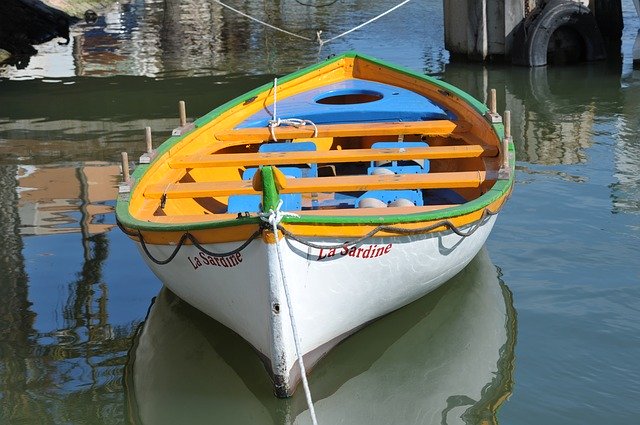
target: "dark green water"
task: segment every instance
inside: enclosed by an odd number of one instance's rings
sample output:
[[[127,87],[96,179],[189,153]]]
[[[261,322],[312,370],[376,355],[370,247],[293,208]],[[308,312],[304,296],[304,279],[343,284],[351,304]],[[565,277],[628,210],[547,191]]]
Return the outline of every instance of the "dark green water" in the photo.
[[[441,2],[413,2],[375,23],[323,47],[262,28],[210,2],[136,1],[116,7],[92,26],[82,23],[72,29],[72,45],[43,45],[25,70],[0,67],[0,424],[97,424],[146,423],[271,424],[310,423],[302,393],[289,400],[275,400],[260,361],[238,337],[168,293],[148,270],[131,242],[113,225],[119,155],[124,149],[135,159],[144,148],[142,127],[151,125],[157,145],[177,123],[177,100],[186,99],[189,117],[197,117],[229,99],[273,78],[352,48],[445,79],[483,100],[489,87],[498,89],[499,109],[511,109],[517,154],[517,185],[484,250],[464,272],[436,292],[362,330],[333,351],[311,374],[310,383],[320,424],[640,424],[640,72],[632,69],[629,56],[640,22],[630,2],[624,2],[625,26],[621,60],[607,64],[531,70],[511,67],[453,64],[443,47]],[[339,1],[325,7],[311,7],[288,1],[232,3],[259,18],[309,37],[319,28],[328,39],[392,7],[396,2]]]

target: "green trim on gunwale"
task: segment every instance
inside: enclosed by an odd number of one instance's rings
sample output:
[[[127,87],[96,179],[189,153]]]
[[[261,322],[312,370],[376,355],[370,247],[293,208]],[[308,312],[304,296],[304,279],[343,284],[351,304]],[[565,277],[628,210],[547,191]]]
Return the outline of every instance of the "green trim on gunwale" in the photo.
[[[467,214],[481,209],[496,201],[510,190],[514,182],[515,170],[515,160],[510,162],[511,174],[510,180],[498,180],[490,190],[478,198],[462,205],[441,210],[411,214],[379,216],[316,216],[284,217],[283,222],[306,224],[351,225],[374,225],[396,223],[406,223],[447,219]],[[343,54],[279,78],[279,82],[285,83],[322,68],[345,58],[358,58],[408,76],[426,81],[455,95],[475,109],[480,115],[484,115],[488,110],[487,106],[459,88],[430,76],[423,74],[356,52],[347,52]],[[261,219],[255,216],[249,217],[244,216],[233,219],[208,222],[169,224],[148,222],[134,218],[129,211],[130,194],[118,195],[116,206],[116,217],[125,227],[147,231],[158,231],[167,232],[212,229],[261,223]],[[272,87],[273,83],[267,83],[223,104],[196,120],[194,130],[183,135],[170,137],[158,147],[154,163],[170,149],[180,142],[193,131],[207,124],[221,114]],[[131,188],[132,194],[139,181],[151,164],[138,165],[132,174],[133,184]],[[491,125],[500,139],[504,138],[504,126],[500,123]],[[509,152],[516,152],[512,141],[509,146]]]

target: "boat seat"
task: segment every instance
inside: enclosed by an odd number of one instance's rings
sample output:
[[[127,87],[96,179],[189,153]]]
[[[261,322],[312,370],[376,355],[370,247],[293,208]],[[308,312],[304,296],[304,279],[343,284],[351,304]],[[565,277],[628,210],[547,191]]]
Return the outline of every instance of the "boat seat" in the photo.
[[[396,160],[382,164],[371,161],[370,167],[368,169],[368,174],[378,174],[385,171],[390,171],[396,174],[416,174],[429,172],[429,161],[424,158],[422,165],[416,161],[404,161],[400,162]],[[424,142],[406,142],[376,142],[370,147],[379,149],[392,148],[396,149],[409,148],[427,148],[428,144]],[[408,163],[413,163],[413,165],[409,165]]]
[[[247,212],[257,212],[261,210],[261,195],[230,195],[228,203],[228,213]],[[270,152],[284,152],[313,151],[317,150],[315,143],[310,142],[276,142],[261,144],[258,151],[263,153]],[[307,177],[318,177],[317,164],[313,163],[307,168],[293,166],[291,167],[279,167],[285,176],[294,178]],[[282,207],[286,210],[300,210],[302,203],[302,194],[284,194],[280,196],[284,203]],[[244,170],[242,177],[243,180],[251,180],[259,169],[254,167]]]
[[[229,195],[227,213],[252,212],[257,212],[261,211],[261,195]],[[302,203],[302,194],[282,194],[281,197],[283,204],[282,208],[287,211],[292,210],[300,210]],[[287,177],[296,178],[302,177],[301,169],[296,167],[283,167],[278,169]],[[243,172],[242,176],[243,180],[252,180],[254,176],[259,170],[259,168],[249,168]]]
[[[365,205],[370,202],[364,200],[372,199],[378,200],[387,205],[403,200],[408,200],[416,206],[422,206],[424,205],[421,193],[417,190],[375,190],[373,191],[367,191],[358,198],[356,202],[356,208],[362,208],[361,204],[364,201]]]
[[[359,208],[362,200],[370,198],[380,201],[388,205],[397,202],[407,203],[412,203],[417,206],[423,206],[423,198],[420,190],[389,190],[387,191],[370,191],[359,197],[356,203],[356,207]],[[382,164],[372,161],[368,171],[368,175],[389,174],[414,174],[427,173],[429,170],[429,161],[425,159],[422,165],[414,161],[400,161],[395,160]],[[380,149],[391,148],[395,149],[410,148],[425,148],[429,145],[424,142],[396,142],[376,142],[370,147]],[[406,163],[414,163],[410,166]],[[365,205],[370,203],[368,200]]]
[[[273,152],[302,152],[317,151],[316,143],[309,141],[304,142],[274,142],[261,144],[258,151],[262,153]],[[318,168],[316,163],[311,163],[308,170],[301,168],[303,177],[318,177]]]

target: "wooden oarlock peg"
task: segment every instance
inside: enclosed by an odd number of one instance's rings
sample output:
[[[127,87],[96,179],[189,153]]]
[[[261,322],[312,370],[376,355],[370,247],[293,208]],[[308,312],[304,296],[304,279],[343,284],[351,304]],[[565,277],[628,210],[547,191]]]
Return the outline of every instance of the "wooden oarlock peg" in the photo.
[[[186,118],[186,105],[184,101],[180,99],[179,104],[179,123],[180,127],[184,127],[187,123]]]
[[[495,89],[490,89],[489,93],[488,106],[489,110],[486,112],[485,116],[489,122],[494,123],[502,123],[502,118],[497,112],[497,97]]]
[[[129,166],[128,152],[121,152],[121,159],[122,177],[123,181],[119,186],[119,193],[129,193],[131,188],[131,180]]]
[[[141,155],[139,161],[140,164],[147,164],[151,162],[155,155],[155,151],[153,150],[151,129],[148,125],[145,129],[145,136],[146,152]]]
[[[195,123],[187,123],[186,110],[186,105],[185,101],[181,100],[178,102],[179,116],[179,127],[175,128],[172,132],[172,136],[180,136],[187,133],[195,128]]]
[[[509,162],[510,159],[509,146],[512,139],[511,134],[511,114],[509,110],[505,110],[504,115],[504,136],[501,142],[500,150],[501,156],[501,163],[499,173],[499,179],[506,179],[510,178],[511,169]]]

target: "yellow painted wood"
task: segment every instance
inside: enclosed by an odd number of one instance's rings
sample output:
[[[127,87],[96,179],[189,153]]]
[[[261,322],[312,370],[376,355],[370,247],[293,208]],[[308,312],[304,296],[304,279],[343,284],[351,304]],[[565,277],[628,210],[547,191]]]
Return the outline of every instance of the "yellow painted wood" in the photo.
[[[227,196],[233,194],[243,195],[260,193],[253,189],[251,180],[240,180],[236,181],[212,182],[179,183],[165,184],[149,184],[144,191],[144,197],[148,199],[159,199],[165,194],[170,199],[204,197]]]
[[[325,216],[329,215],[352,216],[378,216],[404,214],[412,214],[439,210],[458,206],[461,204],[444,204],[440,205],[431,205],[419,206],[397,207],[371,208],[357,208],[339,209],[335,208],[327,209],[308,210],[296,211],[296,214],[303,216]],[[220,221],[234,219],[237,217],[237,213],[224,213],[220,214],[192,214],[165,216],[157,216],[149,217],[149,221],[166,224],[177,224]],[[251,213],[250,216],[257,216],[257,213]]]
[[[374,136],[386,136],[404,134],[445,135],[449,135],[457,128],[457,124],[449,120],[434,120],[430,121],[404,122],[370,123],[317,125],[317,137],[351,137]],[[216,139],[223,141],[258,141],[271,139],[269,128],[265,127],[245,128],[215,132]],[[275,131],[277,139],[309,138],[314,136],[314,126],[307,125],[298,127],[288,126],[277,127]]]
[[[362,175],[307,178],[287,178],[283,175],[281,184],[281,193],[340,192],[357,191],[407,189],[462,188],[479,187],[486,178],[486,171],[466,171],[464,172],[452,172],[417,174],[389,175]],[[148,185],[144,193],[144,197],[152,199],[159,199],[164,195],[169,199],[220,196],[235,194],[239,195],[260,193],[253,188],[251,181],[240,180],[233,182],[205,182],[175,183],[167,185],[159,184]]]
[[[351,149],[322,151],[270,152],[264,153],[259,152],[253,153],[194,155],[171,161],[170,168],[189,168],[235,166],[282,165],[289,164],[364,162],[385,160],[444,159],[491,157],[498,155],[498,148],[494,146],[474,145],[461,145],[459,146],[439,146],[420,148]]]
[[[280,193],[338,192],[404,189],[429,189],[478,187],[486,178],[486,173],[482,171],[466,171],[464,172],[453,172],[418,174],[386,175],[361,175],[287,179],[287,185]]]
[[[312,237],[335,238],[341,240],[360,237],[368,233],[378,226],[357,224],[348,225],[342,224],[325,224],[321,225],[301,223],[285,223],[284,226],[290,231],[299,237]],[[257,225],[246,225],[191,231],[201,244],[221,243],[234,241],[243,242],[257,229]],[[184,232],[157,232],[143,232],[145,241],[151,244],[175,244]],[[461,227],[477,221],[481,218],[485,209],[481,208],[470,213],[448,219],[454,226]],[[436,220],[396,224],[388,223],[406,229],[414,229],[425,228],[443,220]],[[497,212],[501,209],[508,197],[508,193],[486,207],[491,211]],[[372,212],[380,215],[396,213],[390,208],[382,208],[378,209],[367,209],[353,210],[364,214],[369,210],[377,210]],[[187,217],[197,222],[211,219],[215,220],[218,216],[200,216],[200,220],[195,216]],[[162,223],[172,222],[168,217],[151,217],[150,221],[156,221]],[[378,233],[373,237],[397,236],[397,233],[382,231]],[[296,212],[304,214],[324,213],[324,209],[316,212],[310,211]],[[435,233],[447,229],[443,226],[432,230],[428,233]],[[332,210],[337,215],[344,215],[345,210]],[[177,222],[183,222],[180,218],[176,217]],[[413,212],[413,207],[402,207],[408,208]],[[415,207],[416,212],[419,208],[425,207]]]

